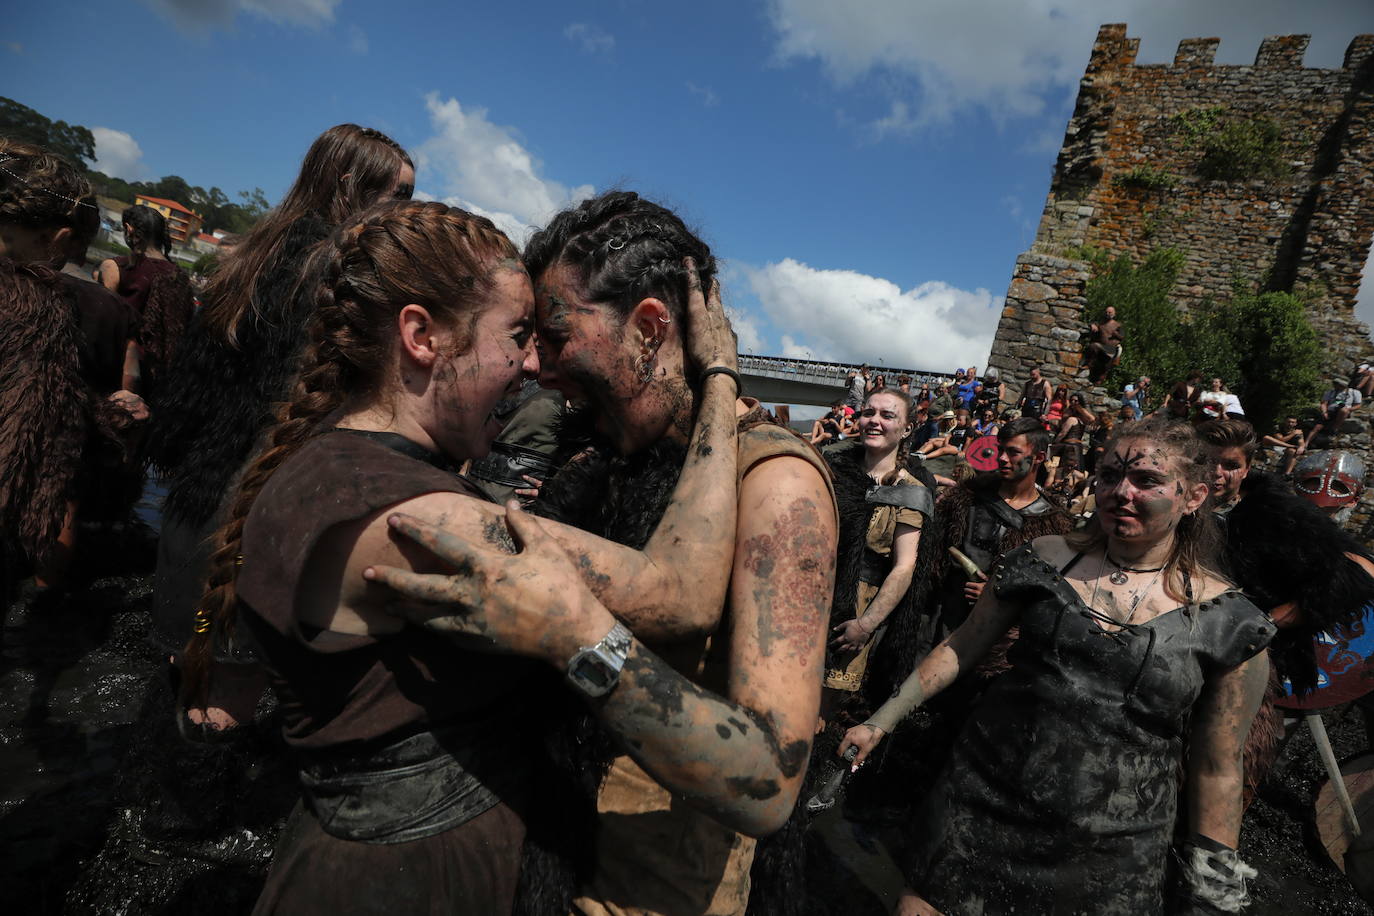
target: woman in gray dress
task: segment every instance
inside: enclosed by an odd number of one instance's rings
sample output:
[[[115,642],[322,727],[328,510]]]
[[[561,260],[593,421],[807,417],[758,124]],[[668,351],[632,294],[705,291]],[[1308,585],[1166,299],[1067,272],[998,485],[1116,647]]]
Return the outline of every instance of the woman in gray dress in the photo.
[[[1186,746],[1187,841],[1180,850],[1180,899],[1204,912],[1238,912],[1247,901],[1244,881],[1255,873],[1236,856],[1241,818],[1242,746],[1267,681],[1266,647],[1275,625],[1217,572],[1215,526],[1207,524],[1207,451],[1188,425],[1159,420],[1127,426],[1107,448],[1095,484],[1098,512],[1091,526],[1067,537],[1043,537],[1004,556],[968,621],[931,652],[888,704],[847,734],[839,753],[859,747],[858,766],[910,711],[972,667],[1015,625],[1021,634],[1009,654],[1011,669],[992,684],[958,740],[952,759],[916,817],[899,914],[1162,913],[1166,905],[1166,867],[1176,822],[1180,771]]]

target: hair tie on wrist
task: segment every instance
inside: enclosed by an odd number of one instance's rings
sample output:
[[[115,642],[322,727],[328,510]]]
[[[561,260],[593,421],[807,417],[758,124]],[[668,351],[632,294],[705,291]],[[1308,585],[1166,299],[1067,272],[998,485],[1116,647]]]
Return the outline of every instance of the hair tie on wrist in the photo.
[[[723,374],[729,376],[733,381],[738,395],[743,394],[743,387],[740,375],[734,370],[724,366],[716,366],[707,369],[702,372],[701,377],[703,385],[707,377],[716,374]]]

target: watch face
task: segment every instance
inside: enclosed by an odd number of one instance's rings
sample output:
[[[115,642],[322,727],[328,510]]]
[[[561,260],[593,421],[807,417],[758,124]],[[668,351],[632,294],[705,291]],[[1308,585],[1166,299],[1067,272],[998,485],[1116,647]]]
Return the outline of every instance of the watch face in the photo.
[[[574,679],[580,681],[588,688],[604,691],[609,689],[613,682],[612,673],[607,666],[594,656],[585,655],[575,661],[569,672]]]

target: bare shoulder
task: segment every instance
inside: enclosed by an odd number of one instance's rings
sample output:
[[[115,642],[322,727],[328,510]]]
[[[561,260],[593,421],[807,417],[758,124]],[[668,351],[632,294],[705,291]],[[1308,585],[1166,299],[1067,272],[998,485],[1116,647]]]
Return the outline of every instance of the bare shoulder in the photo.
[[[811,463],[802,457],[790,454],[781,454],[755,464],[746,472],[740,486],[740,520],[743,525],[746,513],[770,502],[789,504],[796,498],[812,500],[818,509],[823,509],[822,516],[833,519],[834,511],[827,484],[820,471]]]

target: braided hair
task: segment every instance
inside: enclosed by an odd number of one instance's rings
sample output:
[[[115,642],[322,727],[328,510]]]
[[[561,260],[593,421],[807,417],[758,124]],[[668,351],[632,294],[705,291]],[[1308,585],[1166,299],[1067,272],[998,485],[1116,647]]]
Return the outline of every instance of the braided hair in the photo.
[[[311,439],[326,430],[326,421],[342,409],[366,407],[386,397],[395,343],[396,313],[407,304],[423,305],[438,323],[455,331],[455,356],[470,348],[473,324],[492,294],[497,263],[518,257],[514,245],[487,219],[436,202],[383,202],[343,228],[316,253],[305,274],[315,287],[316,304],[298,377],[290,397],[267,434],[267,448],[248,466],[224,523],[214,537],[205,593],[196,616],[195,632],[184,653],[184,699],[192,705],[203,705],[208,694],[210,665],[215,648],[232,638],[237,600],[235,579],[245,523],[254,501],[274,472]]]
[[[662,299],[676,319],[684,317],[689,287],[683,258],[693,257],[702,289],[709,289],[718,269],[709,247],[674,212],[628,191],[610,191],[585,201],[573,209],[563,211],[528,241],[524,254],[526,268],[535,280],[558,263],[571,268],[588,302],[609,304],[623,317],[647,296]]]
[[[141,260],[149,248],[157,249],[166,257],[170,256],[171,242],[164,216],[153,208],[143,205],[135,205],[125,209],[121,216],[121,221],[125,228],[126,241],[130,250],[130,264],[136,264]]]
[[[35,145],[0,137],[0,223],[19,225],[34,229],[51,230],[70,228],[72,235],[70,250],[84,250],[99,229],[99,211],[90,185],[71,164]]]

